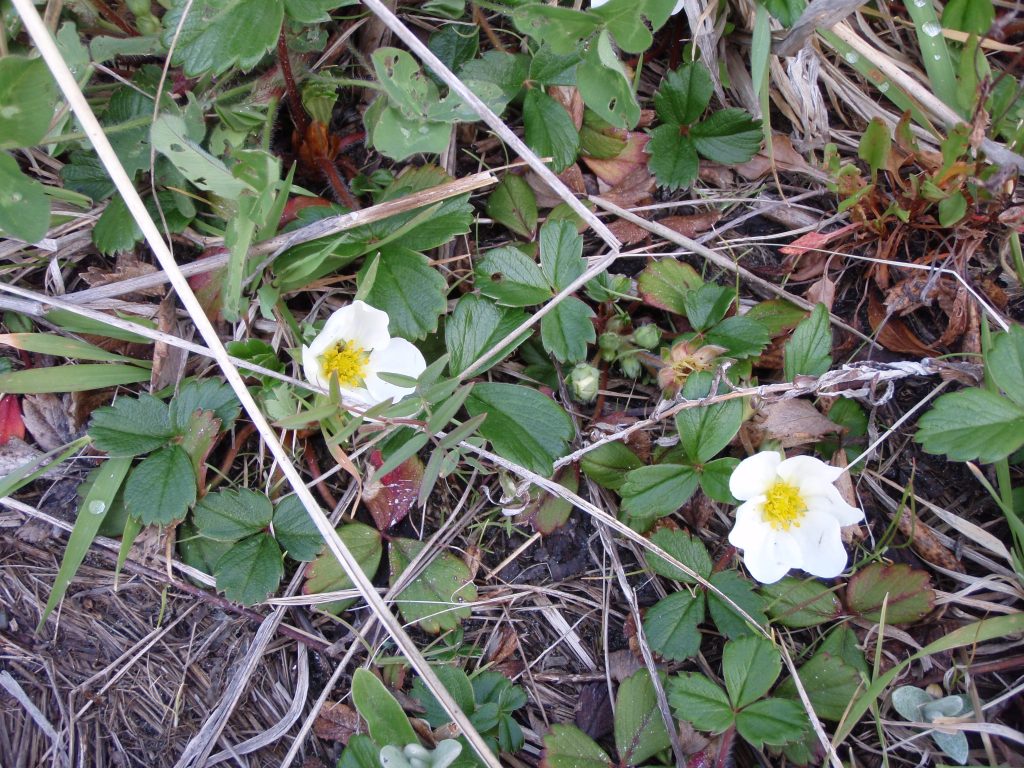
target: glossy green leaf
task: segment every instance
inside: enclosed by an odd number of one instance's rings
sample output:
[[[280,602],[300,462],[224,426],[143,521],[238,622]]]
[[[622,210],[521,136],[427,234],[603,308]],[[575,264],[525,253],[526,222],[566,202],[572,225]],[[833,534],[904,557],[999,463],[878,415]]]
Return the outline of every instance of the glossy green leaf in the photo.
[[[868,164],[873,179],[880,170],[884,170],[888,165],[891,148],[891,135],[889,126],[880,118],[876,117],[871,119],[861,138],[858,147],[858,157]]]
[[[653,43],[652,30],[656,31],[662,27],[670,17],[675,6],[675,0],[612,0],[600,6],[591,6],[591,13],[601,17],[614,37],[616,44],[626,53],[641,54],[648,50]]]
[[[651,137],[645,150],[649,156],[649,168],[656,178],[659,185],[671,191],[688,187],[697,177],[699,170],[699,160],[695,144],[689,136],[681,133],[675,125],[660,125],[651,132]]]
[[[703,591],[698,590],[693,596],[687,590],[683,589],[664,598],[645,612],[643,622],[644,634],[652,650],[665,659],[673,661],[681,661],[696,655],[700,648],[702,637],[698,627],[705,617],[705,597]]]
[[[945,4],[942,14],[942,26],[980,36],[988,33],[995,19],[995,10],[992,0],[949,0]]]
[[[498,454],[546,477],[551,476],[553,461],[567,452],[568,442],[576,435],[572,423],[565,411],[557,403],[534,389],[519,385],[486,382],[477,384],[466,402],[466,409],[472,417],[484,413],[488,415],[480,428],[480,433],[489,440]]]
[[[736,504],[737,500],[733,498],[729,488],[729,481],[733,472],[740,462],[739,459],[731,457],[723,457],[708,462],[699,467],[699,481],[701,489],[709,498],[727,504]]]
[[[582,256],[583,246],[583,238],[572,223],[564,220],[554,221],[548,220],[540,229],[540,264],[542,273],[553,291],[561,291],[585,273],[586,263]]]
[[[445,312],[447,287],[446,281],[438,271],[429,265],[428,259],[422,254],[408,249],[390,246],[381,252],[378,261],[368,260],[357,276],[360,286],[367,278],[371,263],[376,263],[376,273],[371,287],[363,298],[369,304],[388,313],[390,320],[389,333],[411,340],[421,339],[437,330],[439,317]]]
[[[50,219],[50,203],[43,185],[21,172],[18,164],[13,157],[5,152],[0,151],[0,229],[8,235],[32,244],[44,238],[49,227]]]
[[[197,410],[210,411],[220,420],[222,429],[227,430],[232,426],[240,411],[241,406],[232,388],[225,382],[212,379],[189,379],[181,385],[178,392],[171,400],[168,409],[171,425],[177,429],[182,428]]]
[[[112,405],[96,409],[93,413],[89,431],[97,448],[114,456],[130,456],[155,450],[165,444],[173,434],[169,419],[167,406],[161,401],[147,394],[142,394],[137,397],[121,396]]]
[[[714,733],[722,733],[734,723],[734,714],[726,693],[717,685],[698,673],[680,673],[670,678],[667,687],[668,699],[674,715],[679,719],[691,723],[697,730]]]
[[[503,179],[495,188],[488,199],[487,212],[492,219],[517,234],[525,238],[532,238],[536,230],[538,215],[536,196],[529,184],[520,176],[507,172]]]
[[[442,664],[433,665],[434,671],[454,700],[467,715],[472,715],[476,707],[473,687],[468,676],[461,668]],[[451,717],[439,703],[423,682],[422,678],[417,677],[413,684],[411,695],[424,709],[423,718],[435,729],[452,722]]]
[[[767,329],[769,336],[773,338],[787,331],[794,329],[808,315],[807,311],[785,300],[779,299],[759,302],[743,316],[749,320],[754,320]]]
[[[397,745],[418,744],[419,740],[401,706],[393,695],[373,673],[364,668],[359,668],[354,673],[351,686],[353,700],[362,718],[366,721],[371,738],[378,744],[386,745],[390,744]]]
[[[689,465],[663,464],[644,467],[631,471],[626,477],[626,481],[620,489],[623,512],[639,521],[644,521],[641,525],[646,528],[654,519],[668,515],[680,508],[694,493],[698,485],[697,473]]]
[[[649,671],[644,667],[620,683],[616,698],[617,703],[614,722],[614,738],[621,765],[638,766],[657,753],[669,748],[670,742]]]
[[[124,488],[124,503],[129,513],[147,525],[156,524],[167,526],[184,519],[188,509],[196,500],[196,478],[188,454],[178,445],[166,445],[150,455],[139,464],[129,476]]]
[[[687,125],[695,122],[707,109],[714,91],[712,79],[705,65],[697,61],[687,63],[666,75],[654,97],[655,109],[661,121],[666,124]]]
[[[908,624],[918,621],[928,614],[934,606],[935,596],[928,573],[922,570],[915,570],[904,564],[873,563],[855,573],[848,583],[845,596],[847,608],[870,621],[880,621],[883,603],[885,607],[885,620],[887,624]]]
[[[281,549],[269,534],[261,533],[234,544],[217,562],[214,573],[218,590],[222,591],[228,599],[247,605],[252,605],[262,601],[277,590],[284,575]]]
[[[737,164],[749,161],[759,150],[763,136],[761,121],[753,119],[748,113],[740,109],[725,109],[713,113],[702,122],[691,127],[690,136],[698,153],[709,160],[723,164]]]
[[[271,502],[264,494],[245,488],[234,490],[223,490],[208,494],[196,504],[193,514],[193,522],[202,535],[215,540],[233,542],[262,531],[270,524],[273,512]]]
[[[580,137],[570,116],[564,107],[540,88],[532,88],[527,92],[523,105],[523,114],[526,143],[539,157],[552,157],[551,167],[556,173],[560,173],[575,162],[580,146]]]
[[[457,629],[471,614],[470,604],[477,599],[477,591],[466,564],[448,552],[442,552],[433,559],[396,598],[395,602],[405,621],[418,624],[425,631],[431,634]],[[389,550],[389,583],[393,586],[412,560],[422,551],[425,543],[411,539],[397,538],[392,540]]]
[[[586,38],[600,27],[601,19],[591,14],[567,8],[536,3],[520,5],[512,14],[513,22],[520,31],[548,45],[554,53],[562,55],[571,53],[582,39]]]
[[[829,314],[825,304],[818,303],[809,318],[799,324],[785,348],[784,357],[784,376],[791,381],[798,375],[817,376],[827,371],[832,363],[831,351],[832,347],[832,337]]]
[[[781,672],[782,662],[779,652],[771,642],[759,636],[750,635],[729,641],[725,646],[723,654],[723,675],[730,701],[736,709],[740,709],[763,697],[771,688]]]

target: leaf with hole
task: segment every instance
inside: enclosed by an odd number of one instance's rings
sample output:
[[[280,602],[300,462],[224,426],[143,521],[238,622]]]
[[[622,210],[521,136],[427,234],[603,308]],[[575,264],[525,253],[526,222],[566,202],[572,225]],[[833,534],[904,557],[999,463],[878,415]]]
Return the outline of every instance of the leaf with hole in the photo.
[[[520,307],[542,303],[553,295],[550,286],[539,265],[519,249],[509,246],[505,246],[487,251],[474,267],[477,286],[482,293],[507,306]]]

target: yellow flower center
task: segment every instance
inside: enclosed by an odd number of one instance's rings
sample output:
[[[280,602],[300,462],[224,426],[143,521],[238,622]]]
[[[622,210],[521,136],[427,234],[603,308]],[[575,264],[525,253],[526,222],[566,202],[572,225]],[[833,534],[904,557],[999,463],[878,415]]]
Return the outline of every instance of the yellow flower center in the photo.
[[[794,526],[798,527],[808,508],[797,487],[783,481],[777,481],[768,489],[762,515],[765,522],[769,523],[774,529],[788,531]]]
[[[370,355],[366,350],[350,342],[340,342],[325,352],[320,359],[324,377],[329,379],[333,375],[337,375],[339,386],[346,387],[355,387],[363,385]]]

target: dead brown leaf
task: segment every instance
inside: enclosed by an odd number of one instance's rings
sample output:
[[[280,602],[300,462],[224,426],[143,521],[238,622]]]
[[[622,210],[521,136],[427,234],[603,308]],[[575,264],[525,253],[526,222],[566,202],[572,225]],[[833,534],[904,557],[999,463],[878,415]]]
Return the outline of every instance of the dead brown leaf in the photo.
[[[575,87],[565,86],[553,86],[548,89],[548,94],[566,109],[567,112],[570,116],[577,131],[581,129],[583,123],[584,109],[584,102],[578,91]]]
[[[897,524],[900,531],[908,540],[913,550],[924,560],[930,563],[955,572],[964,572],[964,567],[948,548],[943,545],[933,530],[923,522],[908,508],[904,508],[900,514]]]
[[[876,336],[876,341],[887,349],[894,352],[910,354],[920,357],[930,357],[937,354],[937,350],[924,343],[915,335],[899,317],[887,314],[886,310],[874,291],[870,291],[869,295],[868,308],[868,319],[872,329]]]
[[[818,442],[825,436],[841,432],[842,428],[820,413],[811,402],[803,399],[789,399],[768,403],[762,407],[759,415],[752,424],[754,434],[760,438],[754,440],[755,444],[760,444],[767,440],[778,440],[784,449]]]
[[[22,406],[22,415],[26,428],[37,444],[44,451],[55,450],[73,440],[75,436],[65,400],[53,394],[24,395]]]
[[[694,238],[712,228],[721,218],[721,212],[716,210],[697,214],[670,216],[661,219],[657,222],[687,237]]]
[[[834,303],[836,290],[836,284],[828,276],[826,270],[822,276],[809,287],[805,294],[805,298],[810,302],[815,304],[822,303],[831,311]]]
[[[351,736],[365,731],[360,718],[355,709],[345,703],[333,701],[326,701],[314,720],[313,729],[318,738],[331,741],[339,741],[346,745]]]
[[[93,266],[88,268],[82,275],[82,279],[91,287],[96,287],[125,281],[134,278],[152,274],[158,271],[156,267],[150,264],[140,262],[137,256],[131,252],[124,252],[117,255],[113,271]],[[161,296],[164,290],[162,286],[153,286],[124,294],[123,299],[130,301],[136,301],[144,297]]]
[[[767,149],[763,149],[750,160],[734,167],[737,172],[748,180],[759,179],[771,173],[773,161],[776,169],[780,172],[801,174],[822,182],[830,180],[827,174],[809,164],[804,158],[793,146],[789,137],[775,132],[772,136],[772,157],[768,154]]]
[[[650,234],[647,230],[632,222],[620,219],[618,219],[608,224],[608,228],[612,233],[624,246],[631,245],[642,242],[648,238]]]
[[[639,167],[646,169],[648,158],[645,150],[649,139],[648,134],[641,132],[629,132],[625,138],[626,143],[622,150],[616,157],[608,159],[600,159],[584,156],[583,161],[606,188],[619,186],[625,178]]]

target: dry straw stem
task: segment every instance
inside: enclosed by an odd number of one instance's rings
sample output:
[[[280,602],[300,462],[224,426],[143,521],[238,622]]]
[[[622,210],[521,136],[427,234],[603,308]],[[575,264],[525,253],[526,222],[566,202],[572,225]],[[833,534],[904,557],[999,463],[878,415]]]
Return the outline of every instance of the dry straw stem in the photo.
[[[118,158],[31,0],[12,0],[27,30],[92,143],[99,157],[194,323],[241,403],[334,556],[430,691],[466,736],[474,750],[490,768],[500,768],[500,764],[467,717],[451,696],[363,572],[306,486],[283,446],[246,387],[237,369],[231,362],[223,344],[177,265],[171,252]]]

